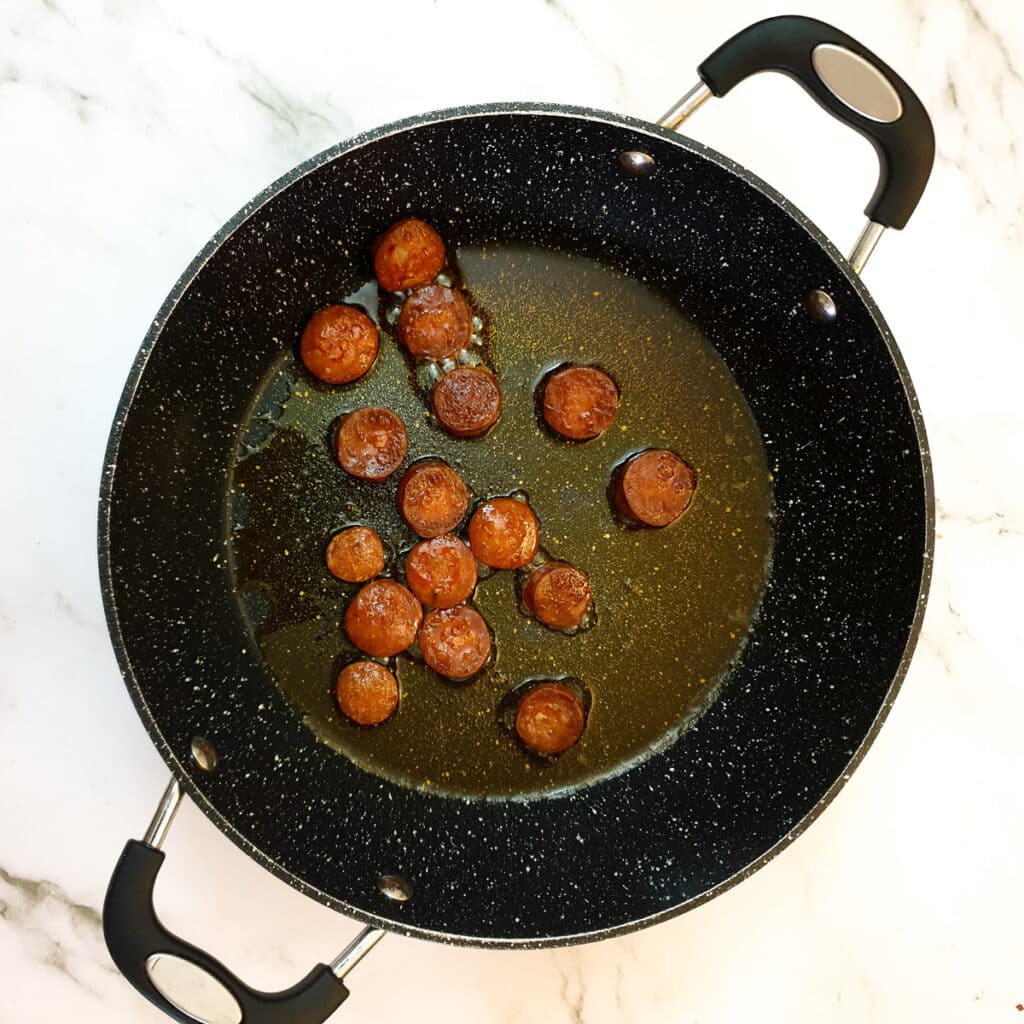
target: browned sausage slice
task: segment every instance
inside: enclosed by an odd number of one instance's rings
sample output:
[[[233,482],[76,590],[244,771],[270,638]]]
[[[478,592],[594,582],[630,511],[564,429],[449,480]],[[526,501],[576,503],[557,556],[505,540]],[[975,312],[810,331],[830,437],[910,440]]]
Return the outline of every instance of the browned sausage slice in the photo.
[[[427,665],[440,675],[456,680],[468,678],[480,670],[486,661],[491,649],[491,637],[485,621],[479,613],[467,605],[459,605],[451,608],[429,611],[425,617],[419,637],[419,646]]]
[[[300,344],[300,356],[307,369],[319,379],[332,384],[348,383],[364,375],[371,367],[377,355],[379,342],[377,327],[361,309],[346,305],[332,305],[316,312],[305,327]]]
[[[399,700],[398,684],[393,673],[380,664],[370,661],[360,661],[349,664],[341,672],[336,683],[336,698],[339,707],[344,714],[359,725],[368,726],[377,725],[386,720],[397,708]]]
[[[448,608],[464,602],[472,593],[477,581],[477,571],[476,562],[470,549],[458,538],[448,534],[419,542],[410,551],[405,564],[405,572],[410,590],[422,604],[430,608]]]
[[[431,226],[416,218],[408,218],[399,221],[386,230],[375,242],[373,256],[375,272],[380,286],[387,291],[401,291],[431,282],[444,266],[445,249],[442,239]]]
[[[641,525],[653,527],[664,527],[676,521],[690,505],[696,486],[696,475],[692,467],[672,452],[665,450],[649,450],[635,456],[619,469],[615,490],[616,506],[623,515]]]
[[[586,616],[592,601],[592,591],[588,578],[583,572],[565,562],[551,561],[536,569],[531,573],[523,590],[523,601],[530,613],[546,626],[555,629],[569,629],[580,625]]]
[[[458,437],[476,437],[486,432],[498,419],[501,413],[502,393],[496,377],[488,370],[481,367],[459,367],[445,374],[435,386],[432,395],[432,408],[439,421],[449,432]]]
[[[559,754],[575,744],[581,737],[585,722],[584,708],[579,698],[571,688],[561,683],[546,682],[529,689],[519,701],[515,721],[516,732],[525,745],[539,754],[550,755]]]
[[[347,582],[364,582],[380,574],[385,565],[385,555],[383,546],[379,536],[371,527],[356,526],[342,530],[331,538],[326,550],[326,562],[328,570],[337,578]]]
[[[353,644],[366,653],[376,657],[390,657],[408,648],[414,641],[422,620],[422,610],[418,601],[407,588],[390,579],[380,579],[366,584],[360,589],[347,608],[344,621],[347,635]]]
[[[336,454],[339,463],[346,472],[358,478],[375,481],[384,480],[399,468],[407,452],[407,435],[403,421],[391,410],[380,407],[364,407],[351,412],[343,418],[336,434]]]
[[[437,459],[428,459],[416,463],[408,469],[399,482],[397,493],[397,502],[401,515],[418,535],[425,538],[435,537],[453,530],[462,520],[468,508],[469,492],[461,477],[447,464]]]
[[[536,516],[526,503],[514,498],[493,498],[480,505],[471,517],[468,530],[470,545],[474,555],[484,564],[497,569],[515,569],[527,565],[535,556],[539,546],[539,526]]]
[[[472,332],[472,315],[462,295],[445,286],[427,285],[414,291],[403,305],[397,327],[398,337],[412,355],[418,358],[439,360],[453,357],[470,344]]]
[[[608,375],[593,366],[570,366],[555,372],[546,381],[543,397],[543,414],[548,425],[562,436],[576,440],[585,440],[597,437],[611,425],[617,413],[619,405],[619,393],[615,384]]]

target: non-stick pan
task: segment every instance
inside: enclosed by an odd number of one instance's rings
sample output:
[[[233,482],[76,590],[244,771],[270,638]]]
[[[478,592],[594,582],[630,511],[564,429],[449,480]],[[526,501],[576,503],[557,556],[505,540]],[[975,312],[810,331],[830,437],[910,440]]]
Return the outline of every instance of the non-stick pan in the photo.
[[[885,227],[902,228],[919,200],[934,158],[931,125],[918,99],[892,70],[843,32],[811,19],[785,16],[760,23],[736,35],[700,65],[700,82],[658,125],[588,109],[505,104],[432,113],[368,133],[305,162],[241,209],[186,270],[152,323],[118,408],[104,468],[99,523],[101,578],[110,631],[131,698],[174,777],[145,840],[129,842],[111,880],[103,917],[114,962],[143,994],[179,1020],[320,1022],[347,996],[341,978],[384,930],[462,944],[520,948],[573,943],[633,930],[680,913],[749,875],[803,830],[837,792],[879,729],[907,667],[921,621],[932,552],[932,488],[924,430],[909,378],[890,332],[858,275]],[[677,305],[727,363],[756,420],[773,477],[774,549],[770,575],[746,648],[717,699],[671,744],[614,776],[521,799],[472,799],[367,772],[318,738],[277,684],[253,638],[252,609],[239,599],[231,556],[236,466],[258,399],[293,355],[302,325],[315,308],[355,292],[372,277],[367,245],[389,223],[411,213],[440,227],[449,248],[523,245],[597,262]],[[155,917],[151,898],[164,836],[184,792],[245,852],[302,892],[369,925],[355,946],[284,994],[255,993],[212,958],[166,932]],[[793,76],[832,115],[869,138],[882,166],[865,229],[849,261],[785,198],[743,168],[673,131],[701,104],[765,69]],[[679,393],[667,358],[649,393]]]

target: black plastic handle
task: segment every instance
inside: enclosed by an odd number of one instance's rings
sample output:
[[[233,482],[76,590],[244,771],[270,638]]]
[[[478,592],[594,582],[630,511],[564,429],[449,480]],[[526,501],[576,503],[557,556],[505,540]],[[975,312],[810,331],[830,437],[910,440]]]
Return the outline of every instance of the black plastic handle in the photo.
[[[165,856],[163,852],[143,842],[130,840],[126,845],[111,878],[103,908],[103,927],[106,944],[117,967],[140,993],[181,1024],[195,1024],[197,1018],[170,1002],[151,981],[146,965],[149,958],[156,954],[168,954],[189,962],[221,983],[237,1001],[243,1024],[322,1024],[347,998],[348,990],[326,965],[319,964],[293,988],[277,993],[264,993],[249,988],[220,962],[166,930],[157,918],[153,903],[153,888]]]
[[[834,117],[868,138],[878,154],[880,165],[879,182],[864,212],[872,221],[896,229],[904,227],[922,195],[934,163],[934,135],[930,119],[918,97],[900,77],[868,49],[843,32],[823,22],[803,16],[781,16],[764,20],[739,32],[711,54],[698,68],[698,74],[714,95],[721,97],[750,75],[765,71],[777,71],[796,79],[815,100]],[[830,89],[815,70],[812,55],[818,47],[829,44],[845,49],[865,60],[881,74],[898,96],[903,110],[896,120],[885,122],[869,118],[845,103]]]

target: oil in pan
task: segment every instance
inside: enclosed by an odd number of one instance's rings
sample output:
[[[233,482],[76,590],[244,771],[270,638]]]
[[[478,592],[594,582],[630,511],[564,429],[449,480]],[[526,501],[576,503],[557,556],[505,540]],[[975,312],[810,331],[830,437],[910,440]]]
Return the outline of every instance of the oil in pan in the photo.
[[[429,380],[407,363],[372,284],[350,298],[382,323],[381,353],[367,377],[340,388],[310,379],[292,350],[282,356],[253,405],[232,484],[238,512],[231,542],[236,589],[272,677],[320,739],[367,770],[406,785],[463,797],[520,798],[599,780],[671,743],[712,699],[740,655],[767,579],[771,550],[771,481],[758,427],[729,369],[698,328],[666,297],[600,263],[530,246],[461,247],[455,260],[482,337],[478,351],[498,374],[503,391],[503,415],[487,436],[458,440],[436,425],[425,399]],[[476,498],[522,491],[540,519],[543,555],[572,563],[588,575],[595,595],[592,621],[573,635],[551,631],[522,612],[515,574],[497,571],[481,579],[473,600],[494,633],[494,656],[471,683],[447,683],[411,654],[395,659],[402,700],[396,714],[380,727],[362,728],[349,722],[333,702],[334,683],[342,665],[358,656],[341,627],[345,609],[358,587],[336,581],[324,567],[324,549],[333,532],[354,522],[374,526],[390,553],[386,573],[401,579],[404,554],[417,539],[397,514],[394,495],[401,471],[382,485],[348,478],[333,459],[333,428],[340,414],[363,405],[385,405],[404,419],[410,437],[407,463],[427,455],[443,458],[461,474]],[[629,456],[648,447],[674,450],[696,469],[699,483],[691,506],[675,524],[663,529],[635,529],[618,519],[606,495],[612,472]],[[554,437],[538,416],[535,392],[549,370],[567,362],[598,365],[612,376],[622,393],[618,417],[602,437],[581,444]],[[589,713],[582,741],[551,762],[529,754],[507,730],[509,693],[531,679],[566,678],[585,692]]]

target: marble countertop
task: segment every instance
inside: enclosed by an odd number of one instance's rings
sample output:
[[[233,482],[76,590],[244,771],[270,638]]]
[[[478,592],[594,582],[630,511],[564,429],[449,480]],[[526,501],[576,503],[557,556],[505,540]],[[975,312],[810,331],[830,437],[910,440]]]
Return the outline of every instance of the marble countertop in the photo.
[[[758,0],[707,5],[677,0],[526,0],[516,5],[398,0],[367,6],[299,0],[288,5],[110,0],[6,0],[0,12],[0,274],[4,328],[0,350],[6,419],[0,531],[0,961],[2,1022],[163,1020],[114,971],[101,940],[98,907],[123,840],[143,831],[167,778],[123,688],[104,625],[95,564],[95,508],[103,450],[114,407],[144,330],[177,275],[218,226],[260,188],[298,162],[354,132],[430,108],[506,98],[569,102],[654,118],[695,81],[695,64],[736,29],[778,10]],[[1024,360],[1017,296],[1023,275],[1021,182],[1024,178],[1024,8],[1007,0],[829,0],[799,6],[861,38],[917,88],[934,120],[939,153],[931,185],[908,230],[885,236],[865,275],[896,336],[918,388],[932,446],[938,504],[938,538],[931,598],[917,655],[886,727],[852,780],[809,832],[752,878],[701,908],[649,931],[570,950],[503,952],[456,949],[390,936],[350,978],[353,994],[343,1013],[352,1021],[781,1022],[1024,1022],[1024,805],[1024,698],[1018,654],[1024,551],[1020,383]],[[173,831],[156,901],[169,926],[211,949],[258,987],[279,988],[338,951],[358,928],[264,873],[187,803]],[[694,116],[687,132],[749,166],[796,201],[843,249],[852,244],[877,172],[869,146],[825,117],[792,82],[766,75]]]

